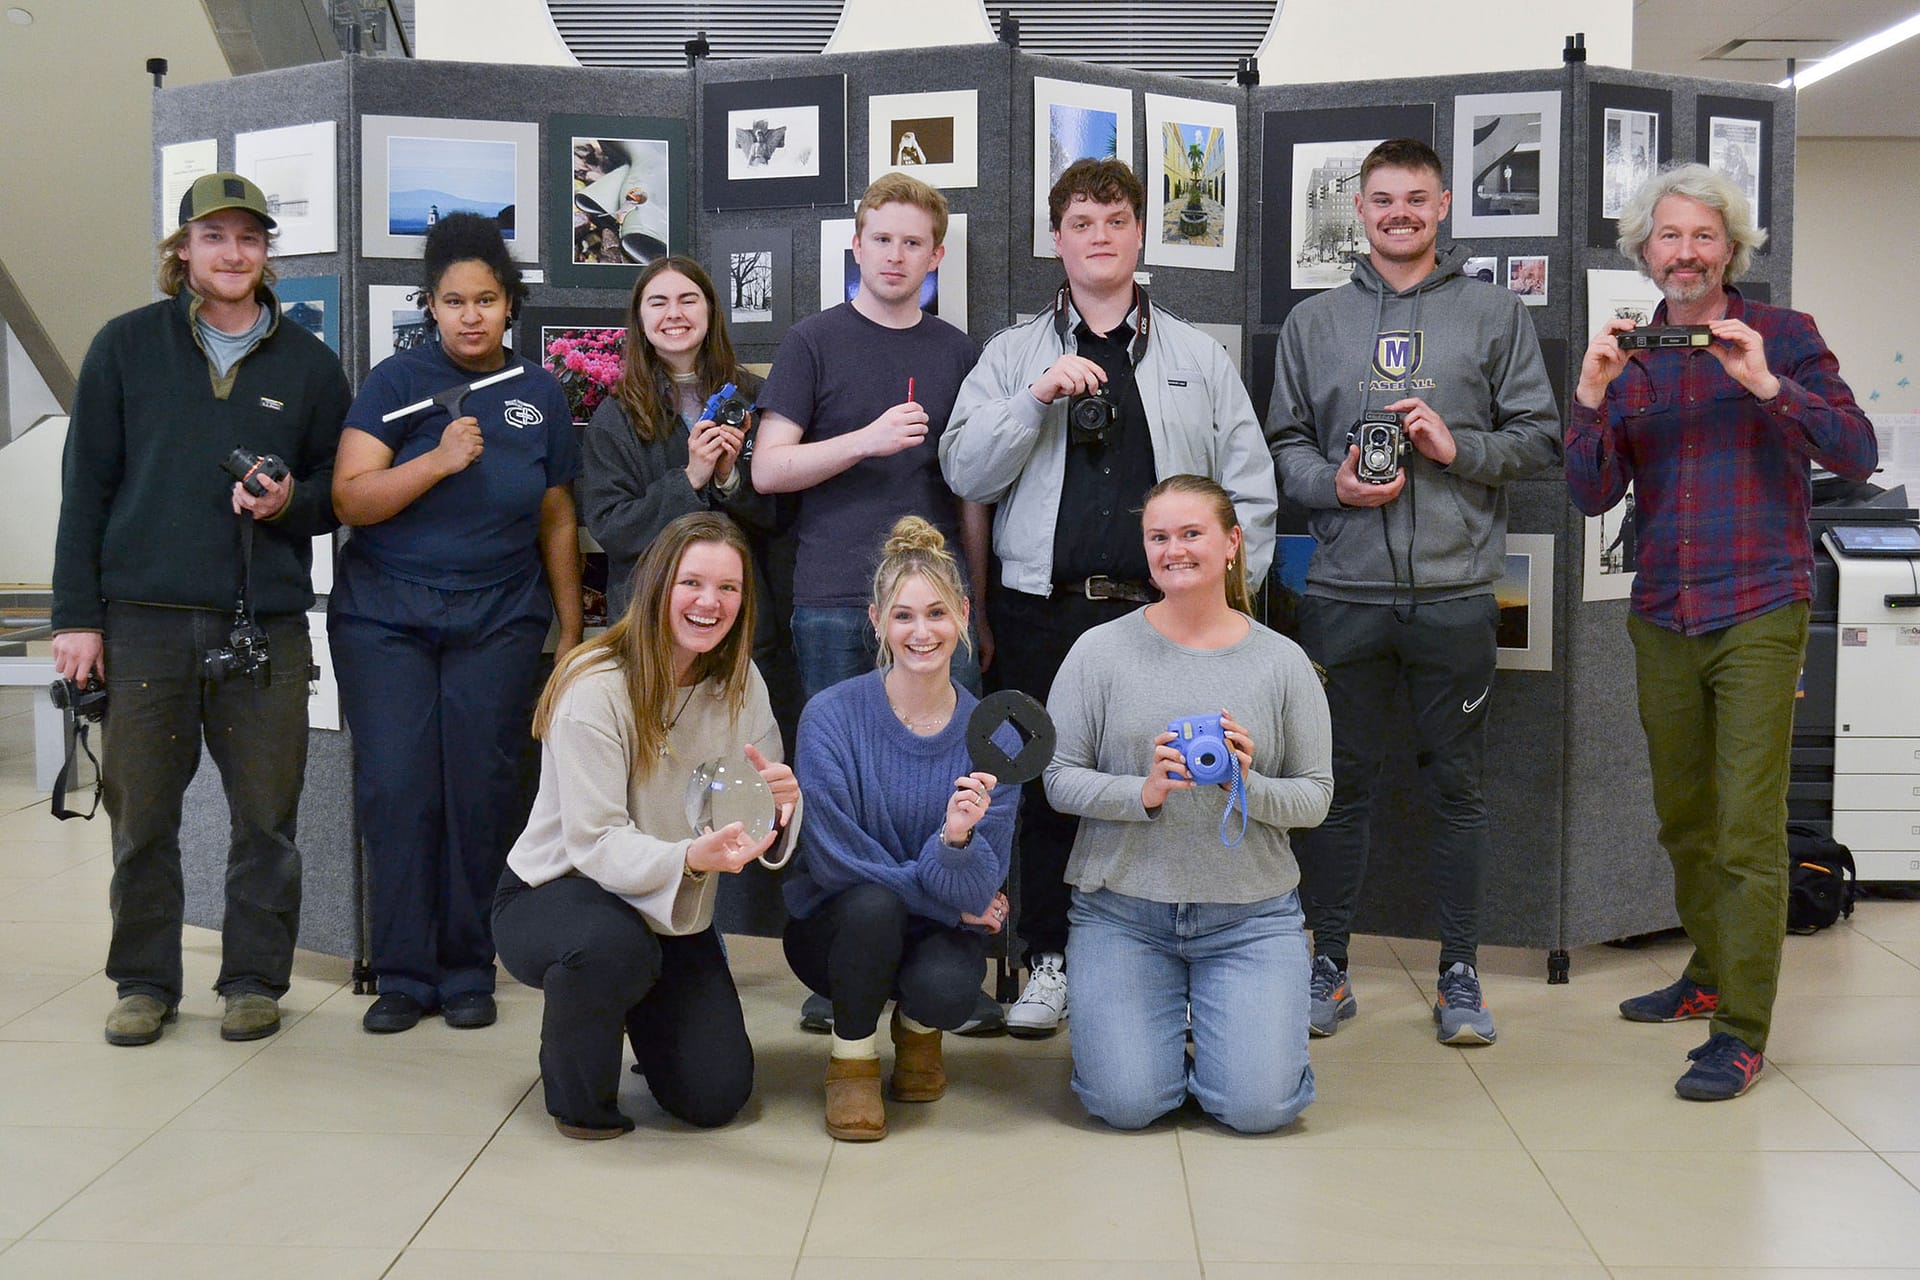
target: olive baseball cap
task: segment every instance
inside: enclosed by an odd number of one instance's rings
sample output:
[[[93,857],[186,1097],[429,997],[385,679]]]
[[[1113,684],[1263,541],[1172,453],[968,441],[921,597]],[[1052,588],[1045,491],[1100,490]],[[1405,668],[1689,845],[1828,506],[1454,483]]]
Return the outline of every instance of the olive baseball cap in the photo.
[[[255,183],[235,173],[217,172],[203,175],[194,181],[183,196],[179,209],[179,223],[183,225],[226,209],[240,209],[254,214],[269,231],[278,225],[268,211],[267,199]]]

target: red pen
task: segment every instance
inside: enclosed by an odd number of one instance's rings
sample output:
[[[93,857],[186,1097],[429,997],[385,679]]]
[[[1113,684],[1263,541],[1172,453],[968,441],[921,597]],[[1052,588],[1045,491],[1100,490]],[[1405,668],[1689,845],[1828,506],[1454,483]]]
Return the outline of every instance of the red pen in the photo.
[[[910,404],[914,402],[914,378],[910,375],[908,383],[906,402]]]

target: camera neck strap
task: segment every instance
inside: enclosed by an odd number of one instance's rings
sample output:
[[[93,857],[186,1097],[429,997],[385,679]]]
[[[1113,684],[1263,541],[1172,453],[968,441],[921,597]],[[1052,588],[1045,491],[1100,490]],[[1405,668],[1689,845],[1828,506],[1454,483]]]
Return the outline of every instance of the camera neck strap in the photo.
[[[1145,353],[1151,330],[1151,306],[1146,289],[1135,282],[1134,291],[1135,335],[1128,351],[1129,366],[1137,368]],[[1064,353],[1067,349],[1072,301],[1070,284],[1064,283],[1058,288],[1053,310],[1055,331]]]
[[[236,616],[249,622],[253,621],[250,590],[251,570],[254,540],[254,520],[250,512],[238,512],[241,567],[235,610]]]

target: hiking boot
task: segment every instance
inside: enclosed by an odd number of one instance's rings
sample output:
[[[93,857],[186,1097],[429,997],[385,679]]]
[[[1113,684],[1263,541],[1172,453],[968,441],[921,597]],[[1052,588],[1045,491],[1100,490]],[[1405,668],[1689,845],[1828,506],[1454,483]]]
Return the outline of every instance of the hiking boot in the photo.
[[[1357,1002],[1351,991],[1347,972],[1328,956],[1315,956],[1310,975],[1310,1032],[1312,1036],[1325,1037],[1334,1035],[1341,1021],[1357,1015]]]
[[[1455,962],[1439,976],[1433,1015],[1437,1028],[1437,1038],[1442,1043],[1465,1046],[1491,1044],[1496,1037],[1493,1019],[1484,1002],[1480,983],[1475,968],[1463,962]]]
[[[1064,955],[1048,952],[1031,957],[1028,983],[1019,998],[1006,1014],[1006,1030],[1016,1038],[1047,1038],[1055,1033],[1061,1020],[1067,1016],[1067,980],[1064,973]]]
[[[1709,1018],[1718,1010],[1719,1000],[1717,989],[1699,985],[1683,975],[1673,984],[1650,993],[1623,1001],[1618,1007],[1622,1017],[1632,1021],[1650,1023],[1669,1023],[1698,1018]]]
[[[1676,1083],[1675,1091],[1682,1098],[1699,1101],[1728,1100],[1739,1096],[1748,1090],[1764,1069],[1764,1056],[1739,1038],[1727,1033],[1713,1033],[1706,1042],[1687,1055],[1693,1064]]]
[[[244,992],[227,996],[220,1031],[222,1040],[237,1042],[252,1041],[270,1036],[279,1030],[281,1021],[277,1003],[273,997],[258,992]]]
[[[943,1096],[947,1089],[942,1050],[942,1033],[936,1029],[925,1032],[913,1032],[903,1027],[901,1011],[896,1003],[890,1025],[890,1036],[895,1049],[894,1067],[891,1079],[891,1095],[898,1101],[913,1103],[934,1101]]]
[[[137,993],[121,998],[110,1012],[105,1024],[105,1039],[110,1044],[118,1046],[139,1046],[153,1043],[161,1037],[164,1024],[176,1021],[177,1010],[151,994]]]

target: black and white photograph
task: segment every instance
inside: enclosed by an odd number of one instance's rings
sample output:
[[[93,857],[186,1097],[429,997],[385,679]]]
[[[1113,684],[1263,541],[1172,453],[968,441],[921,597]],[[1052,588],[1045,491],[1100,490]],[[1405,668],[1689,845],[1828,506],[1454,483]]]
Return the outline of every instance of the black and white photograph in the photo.
[[[868,98],[868,182],[889,171],[902,171],[941,189],[972,188],[978,185],[978,91],[971,90],[877,95]]]
[[[1758,120],[1715,116],[1710,119],[1707,163],[1741,190],[1755,210],[1760,207],[1762,123]]]
[[[1455,99],[1452,230],[1456,237],[1554,236],[1558,231],[1558,183],[1560,140],[1560,93],[1553,91],[1503,94],[1461,95]]]
[[[1635,498],[1630,484],[1627,493],[1619,503],[1600,515],[1584,517],[1584,541],[1582,601],[1630,599],[1637,567],[1637,528],[1634,522]]]
[[[1520,297],[1524,305],[1531,306],[1544,306],[1548,303],[1549,257],[1542,256],[1516,256],[1507,258],[1505,283],[1508,290]]]
[[[1658,287],[1636,269],[1588,269],[1585,276],[1588,311],[1585,342],[1609,321],[1617,318],[1632,319],[1637,327],[1648,324],[1662,297]]]
[[[235,137],[235,171],[253,180],[261,189],[278,224],[272,252],[279,258],[337,252],[336,169],[338,161],[335,122],[327,120],[275,129],[238,132]]]
[[[474,212],[497,221],[514,260],[532,264],[540,261],[538,178],[538,125],[523,122],[367,115],[362,118],[362,253],[369,257],[420,258],[428,230],[443,216],[456,211]]]
[[[846,114],[846,76],[832,75],[774,80],[710,82],[702,87],[702,206],[709,209],[767,208],[846,203],[847,197]]]
[[[372,368],[393,354],[418,347],[433,337],[432,325],[421,305],[423,300],[419,288],[412,285],[373,285],[368,288],[368,322],[367,326],[368,368]]]
[[[1038,77],[1033,81],[1034,105],[1034,257],[1055,258],[1046,194],[1065,169],[1076,160],[1116,157],[1133,166],[1134,152],[1132,95],[1129,89]]]
[[[761,229],[715,230],[704,259],[725,309],[733,339],[739,345],[777,342],[793,321],[792,232],[785,228]]]
[[[547,127],[549,208],[555,242],[550,251],[551,280],[560,285],[619,288],[630,286],[644,265],[686,247],[691,231],[687,124],[677,120],[562,115],[551,118]]]
[[[1464,277],[1490,284],[1499,284],[1499,260],[1497,256],[1473,256],[1464,260],[1462,271]]]
[[[1655,112],[1606,107],[1603,120],[1601,207],[1602,217],[1618,219],[1628,200],[1657,170],[1659,161],[1659,117]]]
[[[1363,138],[1350,140],[1301,142],[1293,145],[1291,205],[1293,238],[1289,260],[1291,286],[1297,290],[1321,290],[1345,284],[1350,278],[1355,260],[1369,251],[1356,207],[1361,164],[1368,152],[1383,139]]]
[[[1553,535],[1508,533],[1506,540],[1505,574],[1493,587],[1498,608],[1496,665],[1498,669],[1548,671],[1552,669],[1553,620],[1552,615],[1554,540]]]
[[[1264,112],[1257,123],[1259,153],[1256,170],[1262,187],[1262,216],[1257,219],[1259,243],[1259,322],[1280,324],[1294,305],[1350,278],[1353,260],[1367,249],[1353,207],[1360,163],[1379,139],[1402,137],[1433,141],[1436,109],[1432,103]],[[1271,378],[1271,342],[1255,342],[1252,375],[1255,384]],[[1318,172],[1319,192],[1310,211],[1307,198]]]

